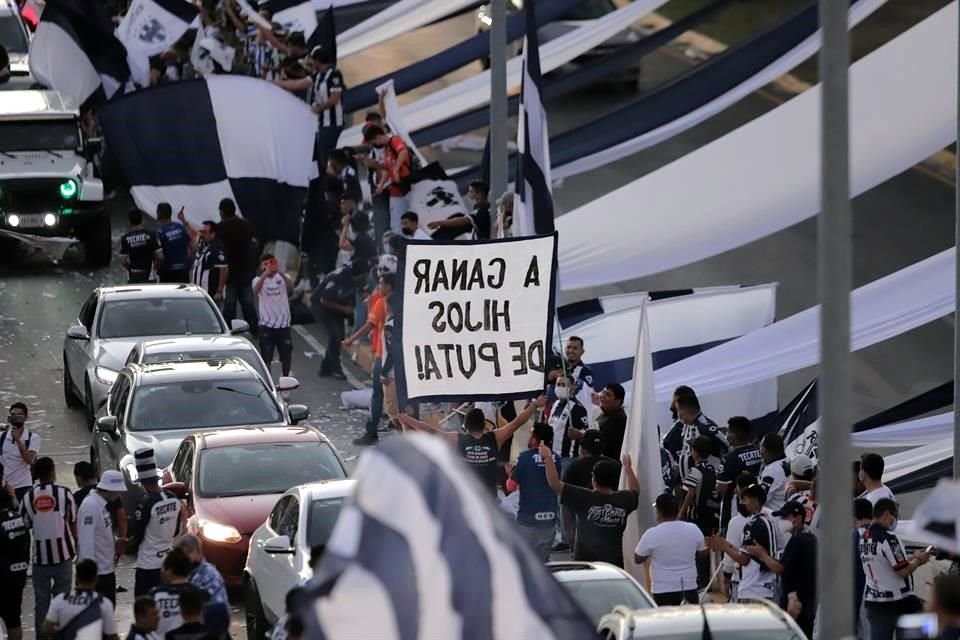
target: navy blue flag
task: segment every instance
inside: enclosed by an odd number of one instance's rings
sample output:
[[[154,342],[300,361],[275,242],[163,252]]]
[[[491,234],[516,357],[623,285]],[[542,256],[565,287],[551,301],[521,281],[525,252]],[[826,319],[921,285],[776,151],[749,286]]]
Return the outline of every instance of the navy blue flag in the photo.
[[[515,188],[518,197],[514,207],[513,230],[515,236],[546,235],[554,232],[554,210],[550,177],[551,158],[547,116],[541,95],[542,81],[539,53],[539,42],[535,19],[533,0],[528,0],[525,4],[527,30],[524,47],[521,101],[518,119],[518,154],[520,158],[517,169]]]
[[[307,44],[310,50],[317,46],[322,46],[324,50],[332,53],[334,64],[336,64],[337,59],[336,24],[333,5],[331,5],[323,14],[318,21],[315,29],[309,37]]]
[[[576,640],[597,638],[590,619],[538,558],[508,516],[502,512],[445,440],[417,433],[389,439],[362,454],[353,477],[357,481],[352,495],[345,502],[300,610],[307,624],[305,636],[314,640],[352,638],[475,640],[515,640],[522,637],[543,640]]]

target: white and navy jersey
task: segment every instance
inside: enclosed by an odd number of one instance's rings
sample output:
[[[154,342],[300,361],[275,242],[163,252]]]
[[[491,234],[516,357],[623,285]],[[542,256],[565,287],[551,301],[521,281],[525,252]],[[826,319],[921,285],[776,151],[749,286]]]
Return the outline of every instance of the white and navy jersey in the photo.
[[[767,491],[766,507],[773,511],[780,509],[786,501],[785,492],[785,486],[790,477],[789,464],[785,457],[766,464],[761,470],[759,477],[759,482]]]
[[[914,594],[914,583],[912,574],[904,578],[897,575],[896,571],[903,569],[909,561],[905,548],[898,536],[881,525],[874,523],[860,531],[858,548],[866,580],[863,600],[868,603],[886,603],[901,600]]]
[[[143,569],[160,569],[164,558],[172,546],[172,542],[179,531],[180,499],[174,494],[166,490],[161,490],[156,493],[150,492],[143,496],[137,506],[132,523],[132,537],[139,545],[136,568]]]
[[[777,576],[762,562],[756,558],[752,558],[748,564],[741,566],[741,573],[738,594],[738,598],[745,599],[773,599],[776,594]],[[746,552],[746,546],[754,544],[763,547],[772,558],[779,558],[780,552],[777,525],[769,516],[769,512],[763,511],[748,518],[744,528],[741,549]]]
[[[217,239],[212,241],[200,244],[191,269],[191,282],[205,290],[212,296],[218,291],[223,275],[223,270],[228,267],[223,246]]]
[[[186,591],[199,591],[196,587],[188,582],[178,584],[166,584],[153,588],[149,593],[156,603],[160,618],[156,634],[161,638],[165,637],[167,633],[183,624],[179,602],[180,594]]]
[[[711,454],[708,460],[715,468],[720,468],[721,460],[729,450],[729,445],[718,425],[708,417],[700,413],[692,424],[687,425],[680,420],[676,421],[663,439],[662,446],[671,454],[678,464],[681,478],[685,477],[693,465],[691,452],[693,441],[700,436],[706,436],[711,440],[712,446]]]
[[[77,523],[78,536],[77,547],[78,560],[91,559],[97,563],[99,575],[108,575],[114,572],[114,553],[115,545],[112,520],[107,503],[97,490],[93,490],[86,497],[78,510]]]
[[[688,520],[697,524],[705,534],[710,534],[715,532],[720,509],[719,497],[716,492],[716,470],[709,462],[701,461],[691,467],[683,480],[683,486],[685,490],[694,492],[694,500],[691,505],[689,514],[681,514]]]
[[[108,598],[103,597],[95,591],[75,589],[68,593],[56,595],[51,602],[46,615],[46,620],[54,623],[59,631],[65,627],[79,615],[90,608],[96,601],[100,610],[100,619],[102,623],[102,636],[111,636],[117,633],[113,604]]]
[[[290,326],[291,316],[286,280],[280,273],[273,276],[262,276],[263,283],[258,295],[259,326],[273,328],[284,328]],[[252,283],[254,286],[259,278],[255,278]]]
[[[312,104],[326,103],[334,94],[342,94],[344,87],[343,77],[339,70],[330,65],[325,71],[316,73],[314,78]],[[318,114],[319,126],[324,127],[344,127],[344,114],[342,98],[335,106],[325,109]]]
[[[40,565],[51,565],[71,561],[76,557],[76,549],[71,528],[76,522],[76,507],[73,494],[68,488],[57,484],[40,484],[33,487],[25,494],[21,507],[21,511],[27,525],[31,527],[33,535],[33,563]]]

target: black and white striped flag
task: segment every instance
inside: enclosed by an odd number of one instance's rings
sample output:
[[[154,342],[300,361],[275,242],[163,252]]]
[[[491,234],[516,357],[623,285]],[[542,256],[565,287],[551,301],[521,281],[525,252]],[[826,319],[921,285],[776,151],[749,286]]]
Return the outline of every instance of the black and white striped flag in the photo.
[[[130,77],[126,48],[115,36],[110,18],[99,0],[48,0],[30,46],[29,57],[30,71],[40,84],[77,99],[82,103],[101,97],[109,98],[122,90]]]
[[[310,180],[316,176],[316,163],[312,161],[317,119],[303,102],[276,86],[258,79],[229,75],[215,75],[203,80],[182,81],[123,96],[106,104],[99,113],[106,141],[131,188],[131,193],[139,208],[153,215],[159,202],[169,202],[177,211],[181,206],[194,226],[216,215],[221,198],[233,199],[242,215],[251,220],[261,241],[280,240],[296,244],[299,237],[299,217]]]
[[[264,6],[271,11],[273,22],[281,25],[287,33],[299,32],[303,33],[305,39],[311,38],[318,25],[316,9],[313,4],[313,0],[271,0]]]
[[[353,496],[344,504],[302,610],[308,623],[306,636],[316,640],[342,638],[478,640],[557,639],[577,640],[596,637],[590,620],[521,538],[515,524],[502,513],[445,442],[422,434],[387,439],[377,448],[363,453],[354,475],[357,483]]]
[[[518,116],[518,133],[517,146],[520,160],[517,164],[516,197],[514,206],[513,229],[514,236],[524,236],[550,234],[554,232],[554,211],[550,173],[550,154],[547,115],[541,99],[542,82],[536,19],[533,0],[525,2],[526,26],[526,35],[523,46],[523,69],[521,99]]]
[[[123,44],[127,52],[129,65],[135,82],[143,87],[149,84],[149,58],[160,54],[175,44],[187,30],[198,14],[197,6],[185,0],[133,0],[129,8],[117,28],[117,37]]]

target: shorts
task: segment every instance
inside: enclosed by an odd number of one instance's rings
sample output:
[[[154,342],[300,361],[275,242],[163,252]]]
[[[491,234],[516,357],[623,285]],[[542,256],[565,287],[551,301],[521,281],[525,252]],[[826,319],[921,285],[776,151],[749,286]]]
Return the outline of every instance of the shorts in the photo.
[[[21,628],[21,615],[23,595],[27,577],[26,571],[14,572],[2,571],[0,575],[0,584],[4,584],[3,595],[0,599],[0,618],[8,630]]]

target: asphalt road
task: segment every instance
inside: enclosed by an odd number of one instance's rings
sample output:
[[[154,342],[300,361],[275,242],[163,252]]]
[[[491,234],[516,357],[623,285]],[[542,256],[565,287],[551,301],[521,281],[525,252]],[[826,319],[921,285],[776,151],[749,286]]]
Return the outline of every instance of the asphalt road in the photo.
[[[80,412],[66,409],[62,400],[62,338],[92,287],[125,281],[119,265],[98,272],[82,268],[68,255],[61,266],[40,258],[9,258],[0,268],[0,396],[5,404],[21,399],[31,406],[30,427],[43,437],[42,453],[57,460],[60,482],[72,485],[71,464],[86,457],[90,437]],[[909,170],[854,201],[854,277],[858,286],[929,256],[951,245],[953,234],[953,185],[919,170]],[[810,221],[705,261],[638,280],[591,291],[578,292],[577,298],[630,290],[779,282],[778,318],[816,304],[815,282],[816,242],[815,223]],[[945,319],[858,353],[855,358],[855,413],[857,418],[887,407],[951,378],[952,319]],[[567,211],[672,161],[776,106],[773,95],[755,95],[688,133],[591,174],[572,178],[554,191],[560,211]],[[349,384],[316,377],[320,337],[310,326],[295,334],[294,374],[302,383],[290,399],[311,406],[310,423],[322,429],[349,461],[358,454],[350,441],[362,432],[365,415],[340,409],[339,395]],[[472,18],[468,15],[400,37],[341,63],[348,84],[356,84],[433,53],[473,33]],[[610,87],[598,87],[548,106],[551,129],[557,133],[616,107],[633,94]],[[645,60],[641,88],[648,88],[678,74],[696,61],[670,46]],[[472,65],[401,98],[405,101],[477,72],[480,65]],[[815,374],[811,369],[781,379],[781,396],[784,402]],[[122,196],[111,204],[115,240],[123,232],[128,201]],[[479,154],[456,151],[438,154],[450,166],[476,161]],[[122,630],[130,623],[131,593],[121,594],[119,612]],[[119,567],[120,584],[132,589],[132,565],[126,558]],[[24,625],[29,636],[33,629],[32,600],[28,587]],[[242,631],[242,609],[234,609],[234,631]],[[637,215],[663,215],[669,212],[646,212],[639,208]]]

